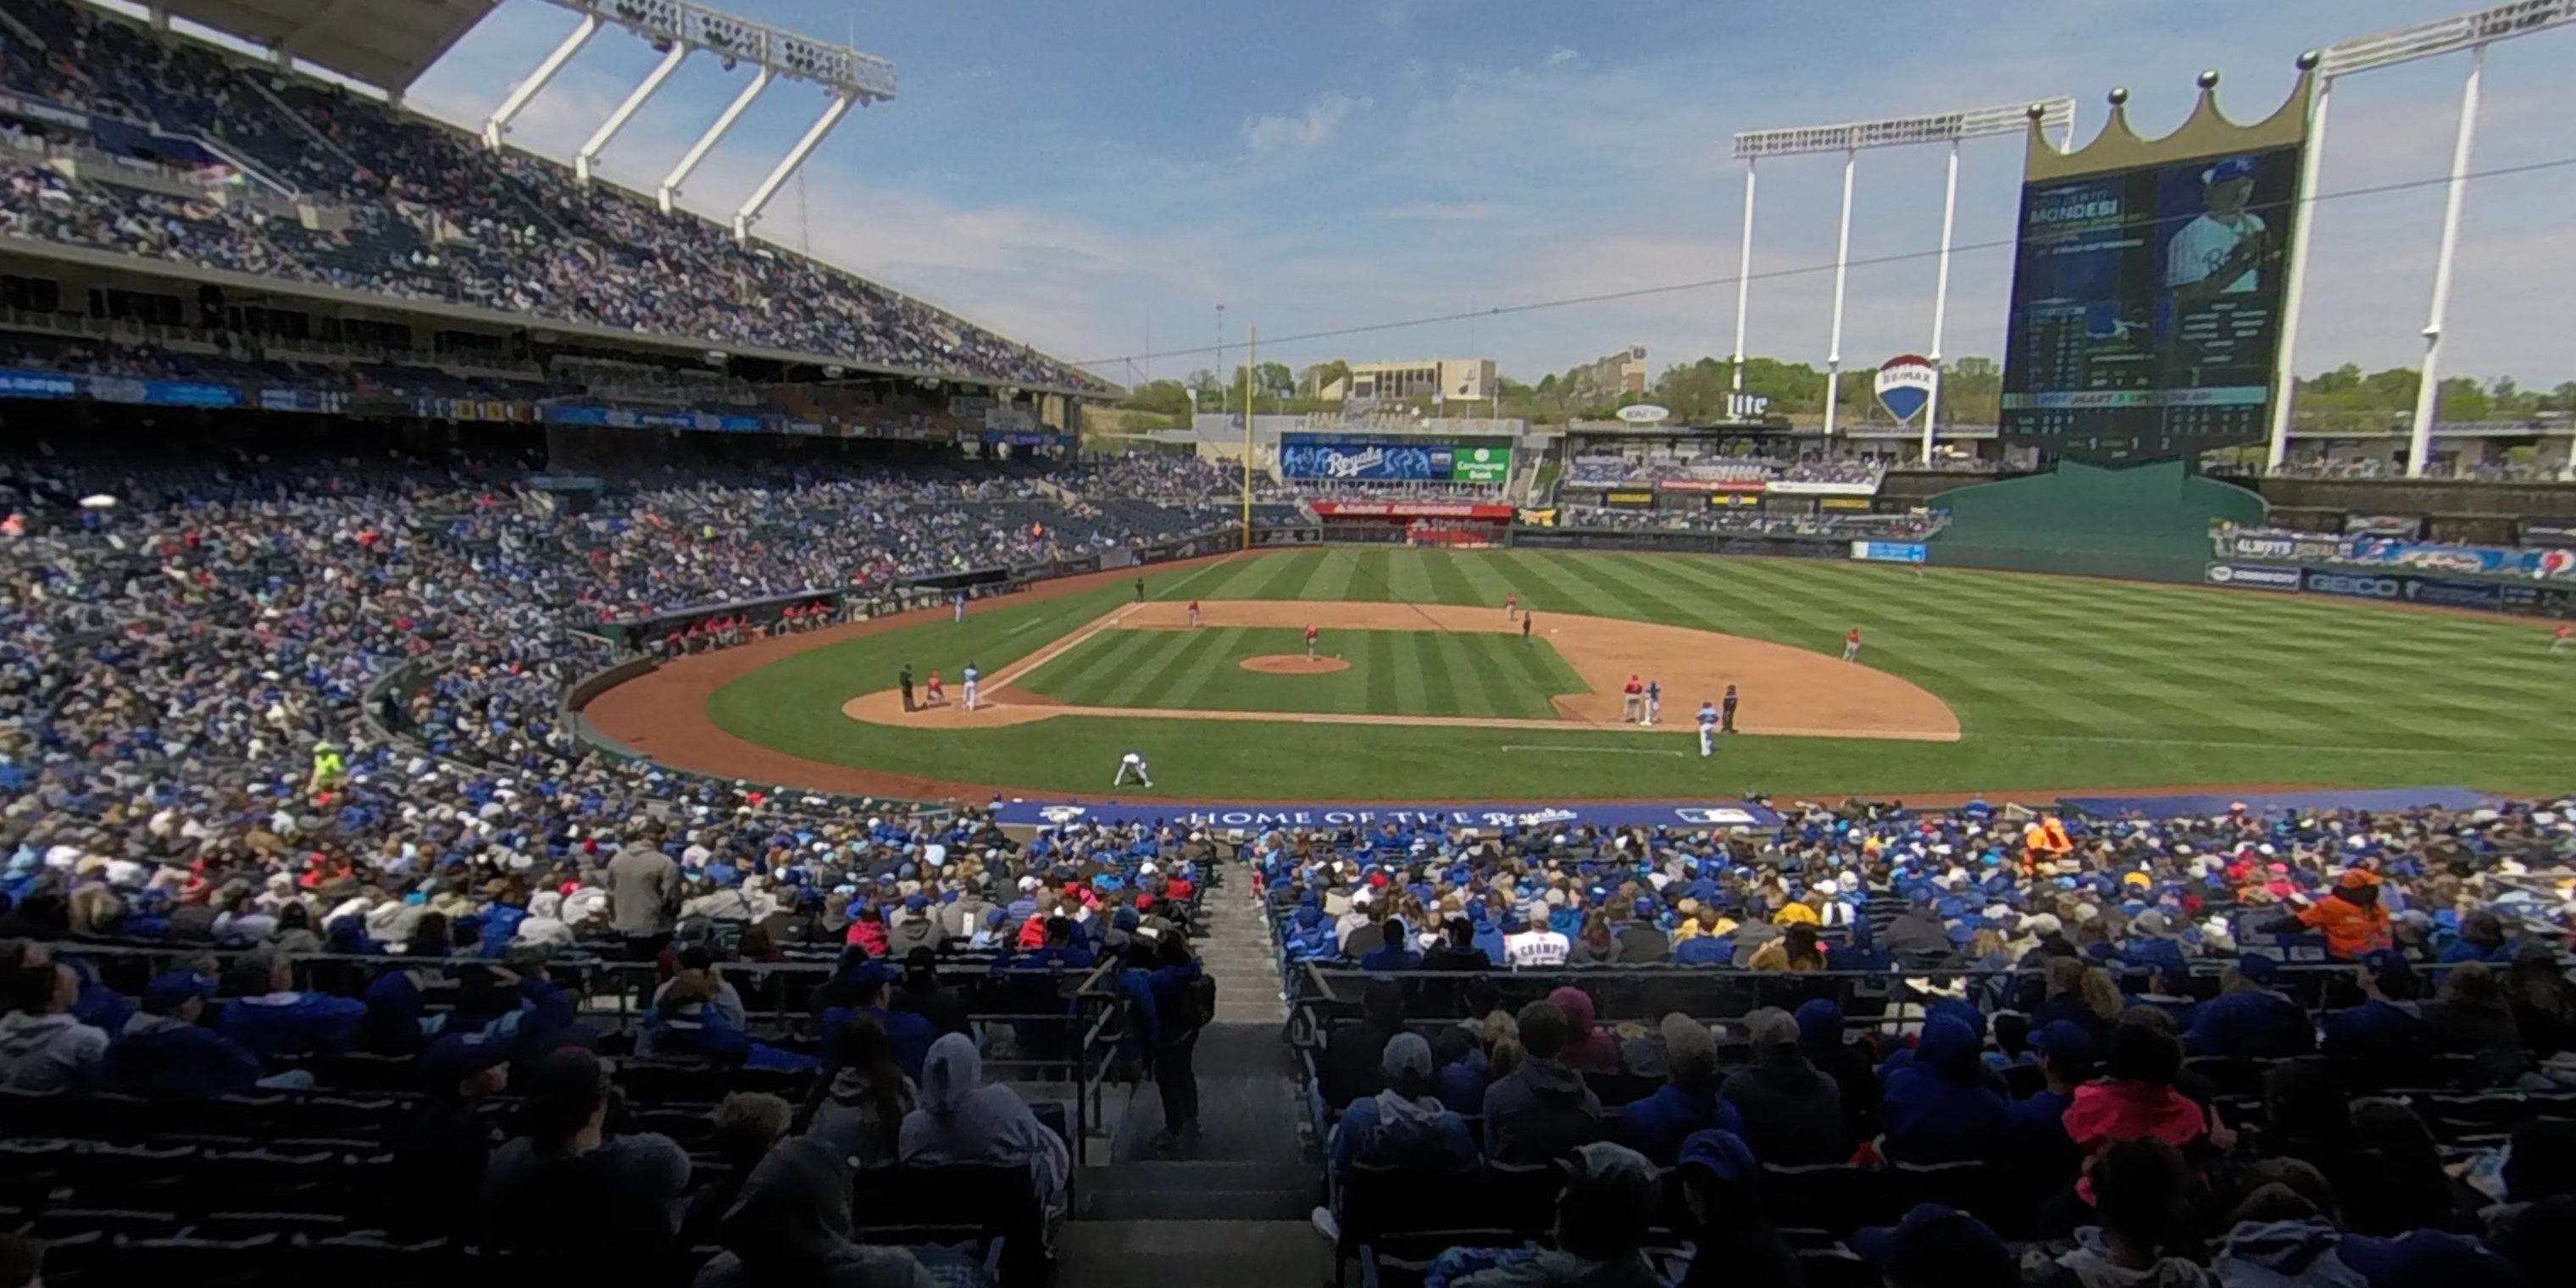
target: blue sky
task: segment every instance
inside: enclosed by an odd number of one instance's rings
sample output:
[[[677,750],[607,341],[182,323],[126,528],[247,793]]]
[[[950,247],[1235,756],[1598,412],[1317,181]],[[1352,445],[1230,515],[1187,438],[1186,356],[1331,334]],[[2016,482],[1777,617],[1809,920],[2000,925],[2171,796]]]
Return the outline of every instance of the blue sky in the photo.
[[[733,10],[894,59],[902,97],[853,114],[770,206],[762,233],[932,299],[1072,360],[1123,359],[1094,369],[1120,382],[1207,365],[1219,323],[1236,362],[1247,323],[1279,336],[1732,275],[1736,261],[1742,170],[1728,155],[1732,132],[2071,95],[2079,101],[2078,140],[2101,128],[2105,90],[2125,84],[2141,132],[2164,133],[2190,110],[2198,70],[2222,68],[2221,102],[2242,120],[2268,113],[2288,90],[2299,50],[2455,11],[2461,0],[2209,0],[1814,4],[1785,0],[1321,0],[1270,6],[1197,0],[731,0]],[[2445,370],[2552,384],[2575,377],[2576,165],[2470,185]],[[2416,363],[2443,198],[2437,185],[2321,206],[2299,367]],[[1481,354],[1524,380],[1642,342],[1657,367],[1732,347],[1733,286],[1263,348],[1287,363]],[[2438,177],[2447,165],[2465,55],[2355,77],[2336,91],[2319,190],[2330,193]],[[2489,57],[2475,166],[2485,170],[2576,157],[2553,87],[2576,60],[2576,30],[2500,45]],[[508,0],[412,89],[414,106],[476,125],[576,19],[541,0]],[[566,157],[655,60],[643,42],[612,30],[595,39],[520,116],[514,142]],[[1909,148],[1865,153],[1858,169],[1854,257],[1926,252],[1938,241],[1941,152]],[[1764,166],[1756,224],[1756,274],[1831,265],[1839,159],[1813,156]],[[747,76],[694,56],[606,155],[608,175],[648,190]],[[1849,282],[1846,367],[1927,346],[1935,270],[1924,258],[1854,269]],[[820,90],[775,84],[687,185],[691,206],[728,213],[821,107]],[[1820,363],[1827,347],[1830,272],[1755,282],[1748,349]],[[1999,354],[2011,261],[1998,249],[1956,258],[1946,354]],[[2010,239],[2020,142],[1993,138],[1964,149],[1957,238],[1962,244]]]

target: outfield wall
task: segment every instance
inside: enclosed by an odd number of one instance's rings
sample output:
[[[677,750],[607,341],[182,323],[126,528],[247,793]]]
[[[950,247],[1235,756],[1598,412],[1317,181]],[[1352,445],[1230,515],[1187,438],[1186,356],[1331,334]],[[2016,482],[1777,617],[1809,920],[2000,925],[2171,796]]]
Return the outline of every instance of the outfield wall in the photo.
[[[2252,527],[2265,522],[2264,499],[2243,488],[2195,475],[2178,461],[2114,470],[2066,460],[2048,473],[1948,490],[1931,499],[1932,506],[1949,511],[1949,523],[1928,541],[1928,562],[1937,566],[2097,576],[2182,583],[2201,582],[2209,557],[2209,531],[2218,520]]]

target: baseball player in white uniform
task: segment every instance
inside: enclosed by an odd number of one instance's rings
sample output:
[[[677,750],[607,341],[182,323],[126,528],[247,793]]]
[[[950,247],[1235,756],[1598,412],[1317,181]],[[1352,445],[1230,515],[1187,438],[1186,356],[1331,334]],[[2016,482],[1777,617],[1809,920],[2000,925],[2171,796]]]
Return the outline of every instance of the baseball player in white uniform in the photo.
[[[1700,753],[1704,757],[1712,756],[1720,717],[1715,704],[1705,700],[1697,713],[1697,723]]]
[[[978,702],[978,683],[981,671],[971,658],[965,665],[962,671],[964,709],[971,711],[976,710]]]
[[[2201,299],[2224,294],[2252,293],[2260,289],[2260,269],[2269,249],[2266,224],[2261,216],[2245,209],[2254,191],[2256,164],[2251,157],[2222,158],[2202,173],[2206,211],[2179,229],[2165,251],[2164,286],[2184,299]]]
[[[1140,784],[1149,788],[1153,786],[1145,758],[1139,753],[1132,751],[1124,754],[1112,787],[1122,786],[1126,781],[1132,772]]]

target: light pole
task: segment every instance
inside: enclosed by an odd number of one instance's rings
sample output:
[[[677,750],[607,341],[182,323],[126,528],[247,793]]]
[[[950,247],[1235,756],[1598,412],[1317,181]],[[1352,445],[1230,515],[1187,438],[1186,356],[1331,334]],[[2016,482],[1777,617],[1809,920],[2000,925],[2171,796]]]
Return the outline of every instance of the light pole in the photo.
[[[1228,382],[1226,374],[1223,370],[1225,341],[1224,336],[1224,315],[1226,308],[1225,303],[1216,303],[1215,308],[1217,331],[1215,367],[1215,373],[1221,388]]]

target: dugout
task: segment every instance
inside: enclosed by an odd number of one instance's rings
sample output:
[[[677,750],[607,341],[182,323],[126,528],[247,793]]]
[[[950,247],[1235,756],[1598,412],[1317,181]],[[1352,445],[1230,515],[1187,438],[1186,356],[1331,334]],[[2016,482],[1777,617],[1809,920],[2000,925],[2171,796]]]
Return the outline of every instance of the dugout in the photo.
[[[1942,566],[2100,576],[2198,584],[2203,581],[2210,554],[2209,532],[2215,520],[2256,527],[2265,521],[2266,503],[2253,491],[2195,474],[2180,460],[2116,469],[2062,459],[2048,472],[1946,491],[1930,499],[1931,508],[1948,511],[1948,526],[1927,541],[1927,563]]]

